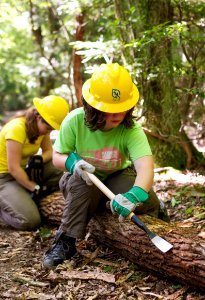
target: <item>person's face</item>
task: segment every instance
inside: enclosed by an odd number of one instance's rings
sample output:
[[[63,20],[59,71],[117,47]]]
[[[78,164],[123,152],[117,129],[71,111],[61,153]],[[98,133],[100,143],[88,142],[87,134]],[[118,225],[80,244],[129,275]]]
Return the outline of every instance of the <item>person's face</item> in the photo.
[[[121,124],[121,123],[124,119],[126,115],[127,111],[120,113],[105,113],[105,117],[106,123],[104,129],[103,127],[103,131],[108,131],[116,127]]]
[[[39,115],[37,117],[37,125],[39,130],[39,134],[42,135],[48,134],[53,130],[55,129],[53,128]]]

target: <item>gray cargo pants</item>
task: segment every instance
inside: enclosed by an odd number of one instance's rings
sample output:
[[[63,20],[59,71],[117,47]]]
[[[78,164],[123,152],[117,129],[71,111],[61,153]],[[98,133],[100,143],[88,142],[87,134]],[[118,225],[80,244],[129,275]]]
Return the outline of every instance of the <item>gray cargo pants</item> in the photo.
[[[3,173],[5,174],[0,174],[0,220],[9,225],[17,229],[22,230],[29,230],[33,229],[37,227],[41,224],[41,217],[39,212],[38,207],[35,202],[31,197],[30,192],[23,187],[8,173]],[[44,164],[44,179],[42,184],[46,186],[47,188],[46,194],[49,194],[59,189],[59,181],[64,172],[56,169],[53,165],[51,161],[47,162],[49,163]]]
[[[62,177],[59,184],[65,199],[65,206],[62,217],[61,224],[59,231],[71,237],[76,238],[83,239],[86,233],[86,227],[89,221],[95,213],[103,208],[102,202],[105,204],[108,199],[95,185],[88,186],[82,179],[67,172]],[[115,194],[127,192],[133,185],[136,177],[135,171],[131,168],[116,172],[108,177],[103,183]],[[159,210],[160,204],[159,200],[152,189],[149,194],[149,199],[144,203],[139,203],[136,208],[135,213],[140,214],[146,213],[153,216],[158,217]]]

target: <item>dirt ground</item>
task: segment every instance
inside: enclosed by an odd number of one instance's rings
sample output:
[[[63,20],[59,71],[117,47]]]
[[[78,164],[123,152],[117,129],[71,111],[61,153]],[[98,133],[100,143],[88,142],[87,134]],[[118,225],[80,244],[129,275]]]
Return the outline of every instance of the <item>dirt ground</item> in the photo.
[[[66,261],[65,263],[54,270],[49,271],[44,269],[42,265],[42,259],[43,255],[48,248],[56,231],[57,227],[47,223],[37,230],[32,232],[17,231],[2,224],[0,226],[0,299],[17,299],[21,300],[30,299],[35,299],[46,300],[53,299],[80,300],[107,299],[118,300],[130,299],[147,300],[151,299],[174,300],[199,300],[205,299],[205,293],[190,288],[178,282],[174,282],[142,270],[136,265],[121,257],[111,249],[96,244],[92,237],[87,236],[87,240],[83,241],[79,241],[77,255],[70,261]],[[205,233],[205,176],[192,172],[179,173],[169,167],[168,169],[157,169],[155,175],[155,189],[160,199],[166,203],[172,221],[188,219]],[[114,276],[118,278],[117,282],[113,280]],[[201,217],[196,217],[201,213]]]

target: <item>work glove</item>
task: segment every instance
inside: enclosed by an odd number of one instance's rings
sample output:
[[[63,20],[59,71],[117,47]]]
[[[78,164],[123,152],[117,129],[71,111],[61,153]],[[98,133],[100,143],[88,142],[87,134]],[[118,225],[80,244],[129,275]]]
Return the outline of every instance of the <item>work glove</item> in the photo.
[[[132,211],[134,211],[138,203],[143,202],[144,202],[149,198],[149,194],[141,188],[137,186],[133,186],[128,192],[116,195],[111,201],[110,206],[111,209],[113,214],[117,213],[119,216],[119,221],[123,221],[123,219],[127,217]]]
[[[96,168],[92,165],[88,163],[80,157],[77,153],[71,152],[68,157],[65,163],[65,168],[72,174],[77,175],[83,179],[86,183],[87,185],[91,185],[93,184],[89,177],[88,176],[85,171],[86,171],[90,173],[94,173],[95,169]]]
[[[26,170],[26,172],[29,177],[29,179],[35,182],[40,185],[41,185],[42,181],[43,181],[44,173],[44,168],[43,159],[41,155],[33,155],[29,160],[25,170]]]

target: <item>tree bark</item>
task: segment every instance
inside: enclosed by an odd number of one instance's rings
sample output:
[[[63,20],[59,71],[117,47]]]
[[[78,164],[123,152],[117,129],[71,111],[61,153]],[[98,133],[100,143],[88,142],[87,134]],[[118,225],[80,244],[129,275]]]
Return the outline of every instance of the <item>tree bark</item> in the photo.
[[[187,284],[192,287],[205,290],[205,241],[198,235],[199,233],[196,229],[181,227],[175,223],[169,224],[149,216],[141,216],[141,218],[152,231],[172,244],[173,248],[166,253],[163,253],[158,250],[142,230],[137,227],[129,221],[119,223],[118,220],[108,212],[96,217],[91,221],[89,225],[92,235],[100,242],[116,250],[117,252],[131,261],[146,269],[164,277],[176,280],[183,283]]]
[[[82,101],[81,97],[82,93],[82,84],[81,67],[81,56],[77,54],[75,49],[74,48],[73,55],[73,78],[76,96],[77,99],[78,107],[82,106]],[[84,12],[82,12],[82,13],[76,16],[76,20],[77,24],[76,26],[75,41],[82,41],[84,37],[84,25],[85,27],[84,20]]]
[[[160,276],[176,280],[196,289],[205,290],[205,239],[199,234],[201,230],[191,227],[184,227],[184,223],[167,223],[158,219],[146,215],[140,216],[141,220],[145,222],[149,229],[172,244],[173,248],[166,253],[159,251],[143,231],[130,221],[119,223],[117,217],[113,216],[108,210],[102,214],[97,216],[90,221],[88,228],[91,234],[101,243],[113,249],[124,257],[137,264],[144,269],[156,273]],[[40,210],[43,216],[49,221],[55,224],[60,224],[64,203],[64,199],[59,191],[45,198],[40,203]]]

